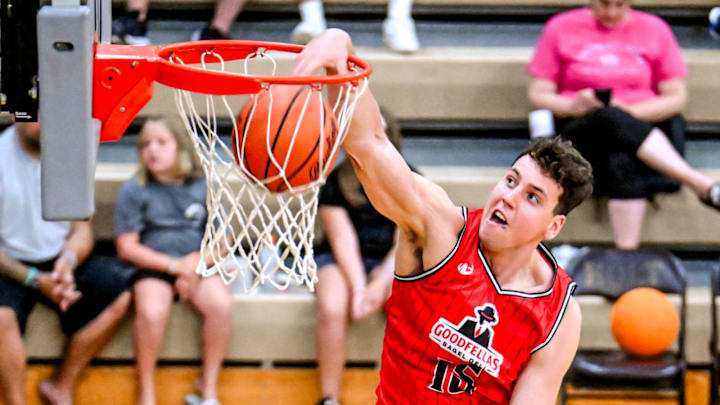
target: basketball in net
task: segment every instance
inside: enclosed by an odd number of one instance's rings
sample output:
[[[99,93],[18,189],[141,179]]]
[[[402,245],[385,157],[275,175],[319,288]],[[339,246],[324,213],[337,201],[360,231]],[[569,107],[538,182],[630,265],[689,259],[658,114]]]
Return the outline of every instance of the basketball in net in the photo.
[[[197,272],[205,276],[219,274],[227,284],[239,278],[248,292],[260,284],[268,284],[282,290],[292,286],[305,286],[312,291],[317,280],[317,265],[313,258],[314,233],[319,191],[338,154],[343,137],[347,134],[357,101],[366,89],[372,68],[365,60],[351,55],[347,62],[348,73],[338,75],[314,76],[277,75],[279,65],[288,66],[304,48],[298,45],[256,41],[219,40],[131,47],[97,43],[95,58],[96,77],[93,115],[103,122],[101,140],[117,140],[152,95],[152,81],[174,88],[177,111],[184,124],[207,179],[207,220]],[[231,130],[223,124],[226,117],[232,125]]]
[[[332,107],[325,101],[320,92],[313,90],[310,86],[274,85],[253,97],[242,109],[237,118],[237,134],[234,130],[231,137],[234,157],[238,165],[243,165],[247,171],[272,192],[281,192],[306,185],[318,180],[321,174],[326,176],[333,166],[338,154],[332,152],[338,135],[338,125]]]

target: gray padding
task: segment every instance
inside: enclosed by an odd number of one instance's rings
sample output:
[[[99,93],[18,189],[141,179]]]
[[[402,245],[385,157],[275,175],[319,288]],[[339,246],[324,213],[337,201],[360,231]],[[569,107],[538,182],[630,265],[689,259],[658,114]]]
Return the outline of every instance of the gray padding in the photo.
[[[100,123],[92,119],[92,84],[94,16],[87,6],[65,7],[43,6],[38,14],[38,39],[40,100],[42,178],[42,200],[43,217],[47,220],[67,220],[88,219],[94,212],[94,174],[99,138]],[[72,50],[67,50],[68,44],[72,44]]]

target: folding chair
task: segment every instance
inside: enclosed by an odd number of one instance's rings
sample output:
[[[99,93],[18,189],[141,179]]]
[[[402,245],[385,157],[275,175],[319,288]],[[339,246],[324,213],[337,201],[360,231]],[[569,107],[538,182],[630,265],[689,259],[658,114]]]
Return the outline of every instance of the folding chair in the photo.
[[[622,251],[614,249],[586,248],[573,258],[569,264],[567,271],[577,284],[576,296],[589,295],[601,296],[613,303],[626,291],[639,287],[649,287],[657,289],[671,296],[679,296],[680,304],[680,330],[676,340],[677,350],[666,352],[656,357],[646,359],[629,356],[619,349],[609,350],[579,350],[561,390],[561,403],[565,403],[568,395],[567,382],[571,383],[581,391],[592,392],[596,394],[606,391],[637,394],[644,391],[656,393],[661,390],[673,389],[677,394],[678,404],[685,404],[685,377],[687,370],[684,342],[685,336],[686,302],[686,280],[685,271],[680,261],[670,253],[661,251]],[[584,318],[583,322],[592,321]]]

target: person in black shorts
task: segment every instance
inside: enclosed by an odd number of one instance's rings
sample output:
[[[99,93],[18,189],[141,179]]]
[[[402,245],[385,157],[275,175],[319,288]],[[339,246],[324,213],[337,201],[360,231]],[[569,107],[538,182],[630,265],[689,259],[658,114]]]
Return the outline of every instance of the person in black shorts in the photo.
[[[38,123],[22,123],[9,127],[0,137],[0,213],[0,397],[6,405],[25,404],[25,353],[22,337],[29,315],[37,302],[42,302],[59,313],[63,332],[69,337],[62,365],[54,377],[40,384],[40,394],[46,403],[57,405],[71,404],[73,390],[79,375],[95,354],[103,348],[128,309],[130,302],[127,274],[110,259],[88,258],[94,245],[92,227],[90,221],[74,222],[50,222],[42,219],[40,196],[40,129]]]
[[[320,192],[318,212],[326,237],[316,250],[315,258],[318,268],[317,298],[318,310],[316,326],[318,366],[322,398],[317,405],[338,405],[344,364],[344,341],[348,320],[360,320],[381,309],[390,294],[393,276],[396,233],[395,224],[376,211],[369,202],[354,172],[350,161],[346,159],[330,174]],[[382,113],[388,136],[395,147],[400,151],[402,142],[399,125],[389,112],[382,108]]]

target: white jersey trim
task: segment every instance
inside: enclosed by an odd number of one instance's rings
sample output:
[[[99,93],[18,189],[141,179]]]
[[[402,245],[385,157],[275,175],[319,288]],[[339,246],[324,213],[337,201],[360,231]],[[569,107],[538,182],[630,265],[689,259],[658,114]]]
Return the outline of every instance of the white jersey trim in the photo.
[[[538,247],[542,255],[549,259],[549,260],[554,272],[551,285],[549,289],[543,292],[535,293],[529,293],[512,290],[503,290],[497,281],[492,270],[479,245],[478,246],[477,251],[487,275],[491,282],[497,294],[502,295],[516,296],[526,298],[539,298],[547,296],[552,293],[557,275],[558,266],[555,259],[547,247],[540,243]]]
[[[457,242],[453,249],[441,262],[429,269],[424,271],[419,274],[412,276],[400,276],[395,273],[395,279],[399,281],[406,282],[419,280],[429,276],[436,272],[446,265],[452,258],[456,253],[462,241],[465,232],[467,227],[467,217],[468,219],[467,211],[467,207],[463,206],[462,209],[462,213],[464,221],[463,227],[459,234]]]
[[[576,282],[571,282],[568,287],[561,309],[559,314],[549,334],[545,340],[531,351],[531,355],[532,354],[541,349],[549,343],[556,332],[563,318],[571,297],[576,289]]]

